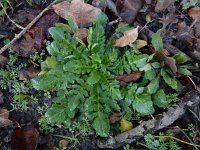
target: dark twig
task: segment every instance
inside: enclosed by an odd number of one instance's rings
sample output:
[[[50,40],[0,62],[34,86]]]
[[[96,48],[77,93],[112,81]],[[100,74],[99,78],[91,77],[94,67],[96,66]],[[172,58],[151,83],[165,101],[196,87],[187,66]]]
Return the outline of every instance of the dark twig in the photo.
[[[200,96],[198,92],[194,91],[191,91],[184,96],[178,104],[174,104],[170,107],[166,113],[163,113],[161,117],[157,117],[156,119],[152,119],[143,122],[138,126],[129,131],[122,133],[114,137],[110,137],[106,140],[105,141],[101,140],[97,141],[97,144],[99,148],[109,148],[114,149],[124,145],[125,144],[130,143],[139,139],[142,137],[143,137],[148,133],[152,131],[157,131],[166,127],[172,124],[173,123],[184,114],[187,108],[191,108],[199,104],[200,100]]]
[[[47,7],[37,16],[25,27],[22,31],[18,34],[7,44],[0,49],[0,54],[2,53],[9,48],[19,39],[34,25],[42,16],[45,12],[49,10],[49,8],[57,2],[59,1],[57,0],[55,0]]]

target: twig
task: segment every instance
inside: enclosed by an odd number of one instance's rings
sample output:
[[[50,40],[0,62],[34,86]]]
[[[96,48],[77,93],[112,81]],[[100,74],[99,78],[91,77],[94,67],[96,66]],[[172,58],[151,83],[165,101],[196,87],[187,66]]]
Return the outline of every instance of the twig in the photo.
[[[187,108],[189,108],[194,107],[194,106],[199,104],[200,100],[200,95],[195,91],[191,91],[184,96],[178,104],[173,104],[169,109],[168,107],[168,111],[163,113],[163,115],[158,117],[154,119],[151,119],[147,121],[142,122],[141,124],[134,128],[126,132],[120,134],[114,137],[109,137],[108,139],[104,140],[98,140],[97,143],[98,147],[101,148],[109,148],[114,149],[124,145],[124,144],[134,142],[132,141],[136,141],[139,139],[143,137],[148,133],[153,131],[157,131],[166,127],[172,124],[173,123],[185,113]]]
[[[0,4],[5,14],[10,21],[17,27],[21,29],[24,29],[24,27],[23,27],[12,20],[7,13],[7,12],[3,5],[1,1],[0,0]]]
[[[37,16],[25,27],[22,31],[13,38],[10,42],[0,49],[0,54],[2,53],[9,48],[19,39],[34,25],[42,16],[45,12],[49,10],[49,8],[57,2],[59,1],[57,0],[54,1],[47,7]]]
[[[184,141],[173,136],[153,136],[156,138],[167,138],[175,140],[188,145],[200,148],[200,145],[195,144]]]

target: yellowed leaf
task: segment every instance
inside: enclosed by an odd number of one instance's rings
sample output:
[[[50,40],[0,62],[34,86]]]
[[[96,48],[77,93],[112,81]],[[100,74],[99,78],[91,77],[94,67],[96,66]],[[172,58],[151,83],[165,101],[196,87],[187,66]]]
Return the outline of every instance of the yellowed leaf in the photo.
[[[115,41],[115,46],[118,47],[124,47],[134,42],[135,42],[138,37],[138,31],[139,25],[138,27],[124,32],[122,33],[125,35]]]
[[[143,46],[147,46],[147,42],[144,40],[136,40],[135,43],[136,48],[139,49],[145,47]]]
[[[120,131],[123,132],[130,130],[133,128],[133,124],[125,119],[123,117],[120,122]]]
[[[43,70],[37,75],[40,76],[44,75],[48,73],[48,71]]]
[[[78,26],[84,25],[92,22],[95,18],[95,17],[101,13],[101,11],[100,9],[93,6],[89,4],[83,2],[85,1],[81,0],[72,0],[72,2],[70,3],[66,1],[64,1],[55,5],[52,6],[55,12],[61,17],[67,20],[69,16],[73,17],[75,20]]]

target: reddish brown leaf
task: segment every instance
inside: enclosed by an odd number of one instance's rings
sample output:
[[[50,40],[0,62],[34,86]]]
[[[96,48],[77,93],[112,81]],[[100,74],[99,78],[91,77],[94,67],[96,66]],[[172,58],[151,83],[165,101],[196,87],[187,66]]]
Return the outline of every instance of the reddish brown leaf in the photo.
[[[19,40],[14,44],[13,49],[15,51],[20,55],[23,57],[28,57],[39,49],[41,49],[42,44],[44,39],[47,39],[49,36],[48,29],[53,26],[57,21],[58,23],[59,17],[55,14],[47,13],[41,17],[39,21],[29,30],[29,32],[24,35],[21,40]]]
[[[109,116],[110,123],[114,124],[115,123],[119,122],[121,119],[121,114],[119,113],[113,112],[112,115]]]
[[[31,127],[26,127],[22,128],[17,128],[14,132],[12,136],[12,150],[36,150],[37,147],[39,134],[37,130],[35,129],[37,128]]]
[[[16,42],[13,46],[13,50],[17,52],[17,53],[23,57],[28,57],[32,54],[37,51],[34,47],[35,41],[34,37],[33,39],[28,33],[26,34],[25,34],[23,39]]]
[[[40,70],[39,68],[31,67],[24,69],[20,71],[19,78],[19,80],[28,80],[34,78],[39,74]]]
[[[200,7],[194,7],[190,9],[189,8],[188,15],[194,19],[194,20],[198,18],[199,16],[200,18]]]
[[[128,83],[131,82],[136,81],[141,77],[142,73],[143,72],[138,71],[137,72],[133,72],[130,74],[126,74],[117,76],[114,78],[120,82],[120,85],[124,86]]]
[[[116,3],[117,10],[121,18],[125,21],[130,24],[134,22],[132,21],[134,21],[136,16],[137,16],[138,12],[142,6],[143,4],[144,3],[140,0],[117,0]]]
[[[96,8],[89,4],[85,3],[81,0],[72,0],[72,2],[70,3],[66,1],[59,3],[53,6],[54,11],[61,17],[67,20],[69,16],[72,16],[75,20],[78,26],[83,26],[92,22],[95,18],[95,17],[101,13],[101,10],[98,8]]]
[[[170,68],[173,73],[176,74],[177,70],[176,62],[174,58],[172,57],[166,56],[165,52],[163,51],[156,51],[156,55],[157,59],[161,60],[159,61],[164,61],[166,65]]]
[[[80,29],[74,33],[74,37],[77,37],[83,41],[86,42],[87,40],[88,29],[84,28],[82,28]]]

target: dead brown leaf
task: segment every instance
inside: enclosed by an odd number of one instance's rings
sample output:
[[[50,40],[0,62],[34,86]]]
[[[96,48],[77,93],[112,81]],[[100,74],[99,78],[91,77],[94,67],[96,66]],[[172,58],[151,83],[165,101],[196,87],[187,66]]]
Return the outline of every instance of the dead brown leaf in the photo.
[[[137,72],[133,72],[130,74],[126,74],[117,76],[114,78],[120,82],[120,85],[124,86],[128,83],[131,82],[136,81],[141,77],[142,73],[143,72],[138,71]]]
[[[133,23],[134,20],[143,4],[144,3],[140,0],[117,0],[116,2],[116,6],[119,16],[125,21],[130,24]]]
[[[37,147],[39,134],[36,128],[31,126],[32,127],[17,128],[13,134],[12,137],[12,148],[10,149],[15,150],[36,150]]]
[[[17,52],[17,53],[23,57],[28,57],[32,54],[37,51],[34,47],[35,41],[37,41],[28,34],[25,34],[23,39],[18,41],[13,45],[12,49]]]
[[[200,7],[194,7],[190,9],[189,8],[188,15],[194,19],[194,20],[198,18],[200,15]]]
[[[179,41],[180,42],[184,43],[184,41],[186,45],[186,42],[189,46],[187,47],[191,50],[193,50],[193,46],[196,44],[197,40],[195,36],[194,35],[194,31],[192,29],[191,30],[189,26],[187,26],[185,22],[180,22],[182,23],[178,23],[178,32],[176,34],[177,38]]]
[[[160,12],[166,9],[170,6],[174,4],[176,0],[158,0],[156,5],[155,10],[156,12]]]
[[[20,71],[19,76],[19,80],[28,80],[34,78],[39,74],[40,70],[39,68],[34,67],[30,67],[25,69],[24,69]]]
[[[9,118],[9,111],[8,110],[4,108],[0,108],[0,117],[7,119]]]
[[[0,92],[0,103],[1,105],[4,101],[3,98],[3,94],[4,93]]]
[[[12,124],[12,121],[8,119],[9,117],[9,113],[7,109],[5,109],[1,108],[0,111],[0,128],[8,126]]]
[[[72,0],[72,2],[70,3],[66,1],[59,3],[53,6],[54,11],[61,17],[67,20],[69,16],[73,17],[75,20],[78,26],[83,26],[93,22],[92,21],[96,18],[95,17],[101,13],[101,10],[98,8],[92,6],[92,5],[85,3],[81,0]]]
[[[80,39],[85,42],[87,41],[87,39],[88,29],[84,28],[82,28],[80,29],[74,33],[74,37],[76,37]]]
[[[139,25],[138,27],[131,30],[126,31],[122,34],[125,34],[120,38],[115,41],[115,46],[118,47],[124,47],[131,44],[131,43],[135,42],[138,37],[138,31]]]
[[[115,123],[119,122],[121,119],[121,114],[119,113],[113,112],[109,117],[110,123],[114,124]]]
[[[7,126],[12,125],[13,122],[11,120],[4,118],[0,117],[0,128],[6,127]]]
[[[0,55],[0,67],[2,67],[6,65],[8,61],[8,58],[2,55]]]
[[[102,10],[105,10],[107,6],[107,1],[105,0],[93,0],[92,3],[92,5]]]
[[[56,14],[51,13],[47,13],[43,15],[39,20],[29,31],[29,32],[24,35],[21,40],[18,40],[13,46],[13,50],[17,52],[17,53],[23,57],[28,57],[35,52],[40,49],[41,49],[42,43],[43,45],[43,40],[48,38],[49,36],[48,29],[53,26],[54,26],[55,23],[58,22],[59,18]],[[29,11],[30,15],[32,13],[32,9],[30,13]]]
[[[165,52],[163,51],[156,51],[156,54],[155,52],[157,59],[161,60],[159,61],[164,61],[165,64],[167,64],[165,65],[169,67],[174,74],[176,74],[177,70],[176,62],[174,58],[169,56],[166,56]]]

